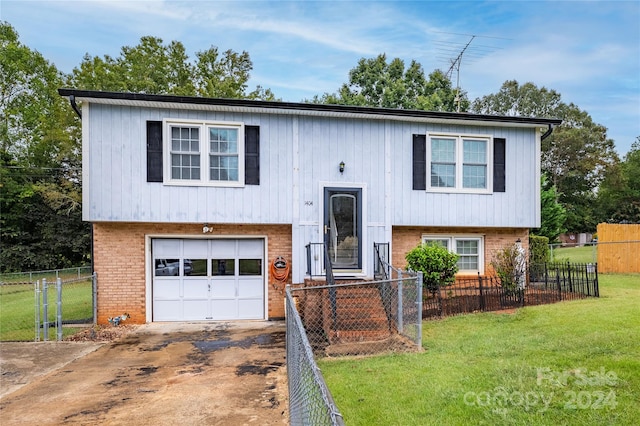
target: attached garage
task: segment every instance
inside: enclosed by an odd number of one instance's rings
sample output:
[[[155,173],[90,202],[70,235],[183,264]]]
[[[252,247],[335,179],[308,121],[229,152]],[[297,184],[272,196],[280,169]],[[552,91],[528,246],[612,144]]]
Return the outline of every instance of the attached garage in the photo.
[[[152,249],[152,321],[191,321],[265,319],[265,289],[266,285],[265,256],[265,240],[256,238],[238,239],[194,239],[154,238],[151,245]]]

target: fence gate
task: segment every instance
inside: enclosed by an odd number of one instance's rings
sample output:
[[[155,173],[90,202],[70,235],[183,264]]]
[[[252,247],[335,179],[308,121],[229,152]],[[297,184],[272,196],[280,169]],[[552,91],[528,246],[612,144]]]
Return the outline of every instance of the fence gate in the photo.
[[[78,330],[94,324],[95,312],[95,292],[97,277],[90,269],[84,267],[61,270],[14,274],[4,274],[0,276],[0,341],[27,341],[60,340]]]

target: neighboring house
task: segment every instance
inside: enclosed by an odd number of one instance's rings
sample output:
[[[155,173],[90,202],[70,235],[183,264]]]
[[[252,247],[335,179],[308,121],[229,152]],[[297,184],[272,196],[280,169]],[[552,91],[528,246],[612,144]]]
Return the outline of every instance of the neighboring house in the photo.
[[[93,224],[93,259],[98,278],[97,305],[99,323],[106,323],[107,318],[127,311],[133,322],[280,318],[284,316],[283,297],[286,283],[304,283],[308,269],[323,269],[323,256],[304,248],[310,243],[321,243],[327,239],[336,277],[373,278],[373,243],[389,243],[392,265],[405,268],[405,253],[423,241],[436,240],[461,255],[459,275],[486,274],[493,251],[520,238],[527,248],[529,228],[540,227],[540,142],[561,120],[326,105],[118,93],[60,89],[59,94],[70,98],[73,107],[81,101],[83,144],[83,219]],[[290,267],[288,278],[278,275]],[[280,269],[271,267],[278,257]]]

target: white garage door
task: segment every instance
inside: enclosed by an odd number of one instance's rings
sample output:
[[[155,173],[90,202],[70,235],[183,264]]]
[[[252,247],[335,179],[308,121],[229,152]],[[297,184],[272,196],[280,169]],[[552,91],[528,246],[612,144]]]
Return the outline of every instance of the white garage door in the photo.
[[[153,321],[218,320],[253,319],[264,319],[265,272],[264,267],[264,239],[153,239],[152,243],[153,279]]]

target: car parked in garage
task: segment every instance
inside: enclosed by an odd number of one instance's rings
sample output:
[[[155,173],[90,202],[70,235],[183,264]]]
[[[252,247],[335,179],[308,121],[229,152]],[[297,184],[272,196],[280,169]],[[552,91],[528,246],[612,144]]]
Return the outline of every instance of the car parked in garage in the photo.
[[[155,276],[178,276],[180,273],[180,259],[156,259],[155,264]],[[184,259],[183,263],[184,275],[189,275],[192,271],[192,261],[189,259]]]

